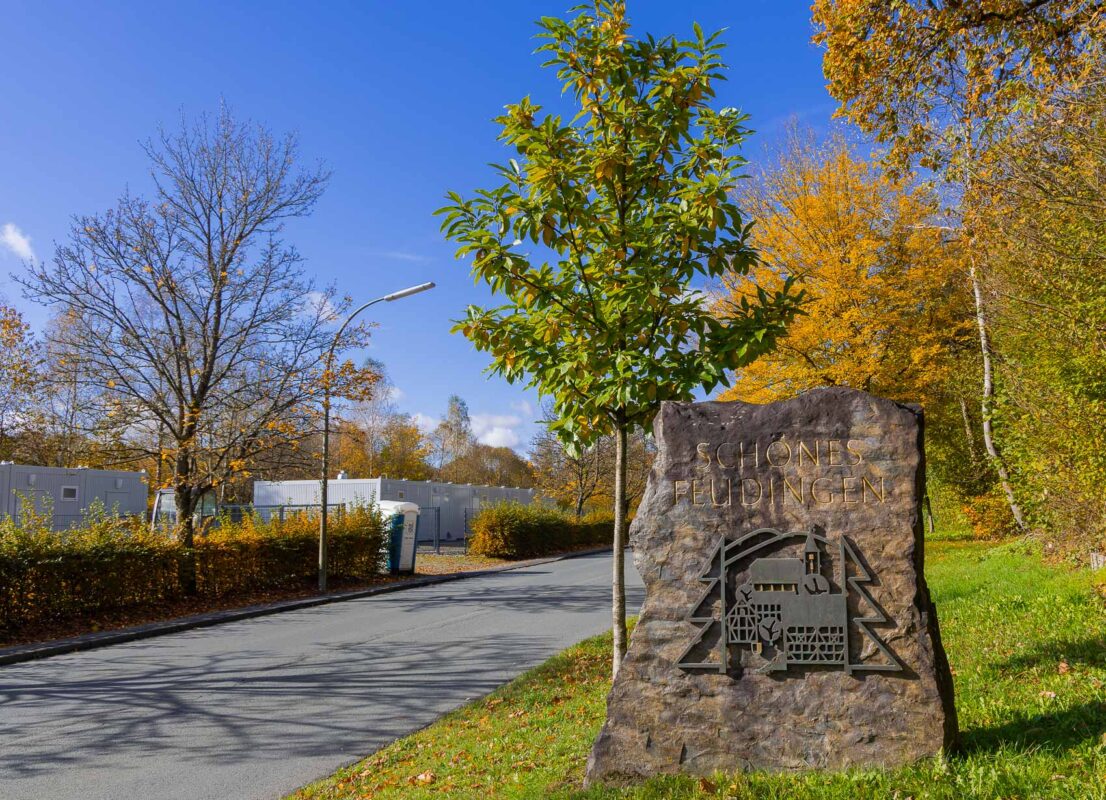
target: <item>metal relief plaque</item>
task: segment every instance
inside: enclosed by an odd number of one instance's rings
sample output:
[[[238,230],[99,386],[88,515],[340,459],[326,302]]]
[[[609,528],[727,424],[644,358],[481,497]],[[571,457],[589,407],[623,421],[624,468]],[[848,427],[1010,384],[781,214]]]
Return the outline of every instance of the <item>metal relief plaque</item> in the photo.
[[[759,672],[785,672],[791,667],[836,667],[844,670],[901,671],[901,665],[871,626],[888,621],[864,586],[874,580],[851,543],[840,537],[835,543],[813,532],[783,532],[763,527],[731,541],[720,541],[699,580],[707,585],[687,619],[700,628],[678,661],[680,667],[687,670],[705,669],[725,673],[734,669],[754,668]],[[849,641],[859,636],[882,657],[858,662]],[[704,653],[703,638],[713,631],[716,642],[709,655]],[[849,599],[854,599],[854,609],[866,605],[867,613],[850,611]],[[801,543],[801,550],[781,557],[780,553],[792,551]]]

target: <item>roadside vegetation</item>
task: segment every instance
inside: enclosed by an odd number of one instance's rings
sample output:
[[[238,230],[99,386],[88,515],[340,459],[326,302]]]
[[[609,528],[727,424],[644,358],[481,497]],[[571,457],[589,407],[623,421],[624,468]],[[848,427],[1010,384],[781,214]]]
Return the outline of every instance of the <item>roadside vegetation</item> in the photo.
[[[312,585],[317,574],[318,519],[306,514],[267,522],[250,515],[236,522],[224,518],[197,537],[191,549],[165,531],[151,530],[141,519],[117,517],[101,509],[93,509],[88,525],[62,532],[52,530],[49,512],[25,512],[20,520],[0,519],[0,644],[90,631],[120,621],[126,624],[188,613],[296,595]],[[343,584],[380,580],[384,559],[385,533],[382,519],[374,507],[362,506],[335,516],[331,524],[330,568]],[[195,591],[187,591],[182,576],[195,576]]]
[[[52,530],[50,509],[25,511],[20,519],[0,518],[0,646],[58,638],[317,594],[318,518],[310,513],[265,521],[255,514],[234,521],[227,517],[207,520],[190,550],[168,531],[151,529],[142,519],[117,516],[94,506],[85,525],[61,532]],[[609,540],[610,516],[582,517],[537,505],[506,504],[485,508],[472,521],[473,535],[466,553],[417,553],[416,575],[437,575],[507,566],[520,560],[604,546]],[[343,591],[407,578],[387,574],[386,534],[382,520],[373,506],[348,508],[330,518],[332,591]],[[187,592],[181,579],[186,563],[196,577],[196,592]]]
[[[839,800],[906,798],[939,800],[1038,798],[1101,800],[1106,797],[1106,597],[1106,575],[1049,565],[1023,544],[970,541],[958,538],[927,542],[927,575],[938,606],[943,637],[954,672],[957,707],[963,734],[963,753],[898,770],[794,775],[753,774],[736,776],[654,778],[635,788],[580,790],[588,752],[605,716],[610,635],[594,638],[566,650],[491,695],[451,713],[433,725],[294,795],[297,800],[314,800],[461,797],[532,798],[697,798],[757,798]]]
[[[609,515],[595,514],[579,518],[571,514],[538,504],[503,503],[483,510],[473,519],[469,550],[474,554],[497,558],[511,559],[528,558],[609,544],[612,519]]]

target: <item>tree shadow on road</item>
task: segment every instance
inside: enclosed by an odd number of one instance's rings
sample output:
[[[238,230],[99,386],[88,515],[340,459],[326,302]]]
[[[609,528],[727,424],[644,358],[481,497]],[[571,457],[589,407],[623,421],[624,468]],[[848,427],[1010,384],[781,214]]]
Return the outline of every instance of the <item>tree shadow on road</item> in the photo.
[[[140,768],[147,759],[213,765],[322,757],[338,764],[372,752],[392,740],[429,723],[448,710],[487,693],[525,669],[544,660],[564,644],[542,630],[541,613],[560,612],[558,625],[576,626],[574,614],[588,615],[588,622],[580,621],[580,639],[595,632],[595,613],[610,604],[606,587],[531,584],[520,570],[465,582],[287,613],[0,669],[0,780],[32,778],[50,772],[119,763]],[[410,632],[406,613],[439,602],[458,614]],[[489,634],[487,615],[505,610],[534,616],[525,625]],[[635,610],[641,602],[641,589],[630,591],[629,606]],[[342,614],[342,624],[335,630],[333,614]],[[239,650],[235,643],[260,643]],[[318,625],[326,630],[311,638]]]

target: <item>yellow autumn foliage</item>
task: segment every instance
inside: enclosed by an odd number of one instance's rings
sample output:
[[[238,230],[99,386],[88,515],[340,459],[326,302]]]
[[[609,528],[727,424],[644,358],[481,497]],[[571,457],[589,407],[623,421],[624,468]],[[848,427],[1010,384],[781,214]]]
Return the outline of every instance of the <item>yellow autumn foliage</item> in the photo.
[[[762,259],[747,276],[729,275],[715,309],[723,318],[744,296],[753,302],[758,287],[771,291],[781,287],[787,276],[795,276],[808,297],[803,316],[793,321],[777,349],[740,371],[723,398],[762,403],[788,397],[817,386],[850,386],[896,400],[935,404],[951,377],[956,353],[970,346],[971,324],[966,287],[957,242],[940,219],[938,198],[925,187],[894,180],[876,164],[857,157],[839,136],[819,147],[808,136],[793,130],[775,163],[754,177],[740,199],[755,223],[752,240]]]

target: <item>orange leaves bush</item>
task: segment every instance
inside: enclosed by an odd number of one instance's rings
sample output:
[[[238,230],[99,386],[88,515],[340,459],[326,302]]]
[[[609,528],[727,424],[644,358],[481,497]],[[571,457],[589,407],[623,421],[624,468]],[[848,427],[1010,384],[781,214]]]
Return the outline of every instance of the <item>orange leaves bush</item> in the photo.
[[[472,521],[472,536],[469,542],[470,553],[489,557],[511,559],[529,558],[589,546],[601,546],[612,541],[613,521],[609,516],[590,515],[581,519],[544,506],[505,503],[483,509]]]
[[[1018,530],[1007,501],[1002,495],[995,493],[972,497],[962,505],[963,512],[969,523],[976,538],[983,539],[1003,538],[1016,535]]]
[[[94,515],[84,528],[55,533],[42,520],[0,521],[0,633],[14,633],[23,627],[94,615],[100,612],[151,605],[182,599],[181,567],[189,557],[195,561],[198,595],[202,598],[215,598],[261,590],[295,587],[310,583],[317,575],[318,519],[307,514],[269,523],[252,516],[235,523],[224,520],[198,539],[191,553],[173,537],[148,529],[142,520]],[[329,570],[331,577],[366,578],[381,571],[386,531],[374,507],[354,508],[330,517]]]

